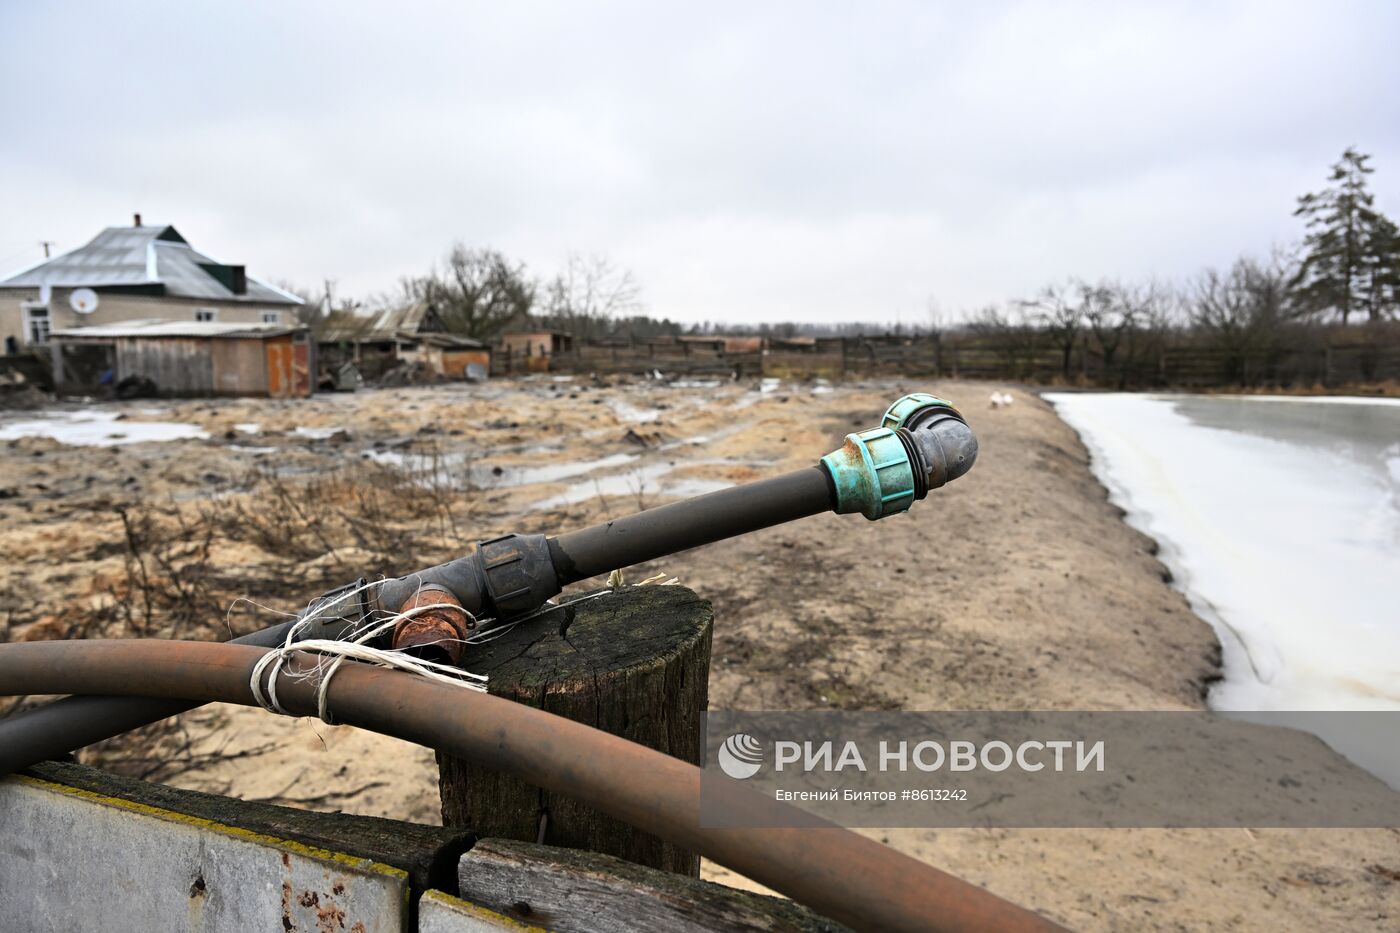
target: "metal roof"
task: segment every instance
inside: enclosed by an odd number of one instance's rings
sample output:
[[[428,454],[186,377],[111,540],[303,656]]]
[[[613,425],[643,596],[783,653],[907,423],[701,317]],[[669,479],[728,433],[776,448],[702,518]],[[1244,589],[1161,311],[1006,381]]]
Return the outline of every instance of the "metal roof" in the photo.
[[[140,286],[161,285],[166,296],[266,304],[303,304],[302,299],[248,275],[246,293],[237,294],[202,265],[223,265],[192,248],[172,225],[146,225],[138,227],[109,227],[84,246],[54,258],[0,282],[0,287],[32,287],[45,285],[63,287]]]
[[[382,309],[371,314],[358,314],[354,312],[341,311],[327,317],[321,328],[320,339],[327,342],[342,341],[392,341],[402,334],[416,334],[429,310],[426,303],[411,303]]]
[[[207,338],[240,337],[265,337],[278,336],[305,329],[281,324],[261,324],[245,323],[147,320],[116,324],[56,329],[51,332],[53,337],[89,338],[108,339],[142,337],[202,337]]]
[[[373,343],[400,340],[423,340],[439,346],[486,347],[485,343],[466,336],[448,333],[440,329],[441,323],[432,312],[431,305],[419,302],[384,309],[365,315],[342,311],[329,315],[322,323],[318,331],[318,341],[325,343],[350,342]]]

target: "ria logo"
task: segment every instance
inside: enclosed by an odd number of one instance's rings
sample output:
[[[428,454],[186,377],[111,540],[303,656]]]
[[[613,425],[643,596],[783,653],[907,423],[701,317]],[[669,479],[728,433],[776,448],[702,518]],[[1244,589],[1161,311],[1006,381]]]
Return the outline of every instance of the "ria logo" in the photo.
[[[731,778],[742,780],[753,776],[761,769],[763,758],[763,744],[746,733],[737,733],[728,737],[721,745],[718,752],[718,762],[722,771]]]

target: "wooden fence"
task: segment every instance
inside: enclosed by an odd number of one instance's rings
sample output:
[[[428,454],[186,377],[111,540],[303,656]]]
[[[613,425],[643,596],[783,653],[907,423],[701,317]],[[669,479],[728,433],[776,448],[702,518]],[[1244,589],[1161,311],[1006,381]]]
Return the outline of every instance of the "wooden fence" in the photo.
[[[1391,330],[1375,335],[1343,334],[1331,341],[1259,348],[1233,348],[1210,345],[1189,336],[1157,341],[1150,346],[1127,346],[1107,355],[1084,339],[1068,348],[1054,345],[1042,334],[1024,333],[1005,338],[968,335],[905,337],[822,338],[807,347],[795,348],[792,341],[775,341],[760,351],[724,352],[719,341],[702,343],[656,341],[583,345],[551,357],[524,357],[496,351],[491,374],[501,376],[535,372],[648,374],[656,370],[670,377],[811,378],[845,379],[891,377],[964,378],[1049,384],[1091,385],[1116,388],[1337,386],[1400,380],[1400,332]]]

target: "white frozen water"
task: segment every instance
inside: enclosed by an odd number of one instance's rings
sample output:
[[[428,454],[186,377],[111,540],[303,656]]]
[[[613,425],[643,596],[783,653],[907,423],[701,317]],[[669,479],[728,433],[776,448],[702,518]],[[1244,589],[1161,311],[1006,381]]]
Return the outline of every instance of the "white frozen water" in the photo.
[[[638,509],[653,506],[656,495],[673,498],[696,496],[731,487],[733,482],[694,477],[665,482],[659,482],[679,467],[708,463],[723,463],[722,459],[679,463],[672,461],[639,465],[625,472],[601,475],[572,485],[559,494],[539,501],[530,507],[533,512],[581,502],[600,496],[619,496],[636,500]]]
[[[654,408],[640,408],[622,399],[613,398],[606,402],[619,419],[625,423],[637,424],[654,422],[660,418],[661,411]]]
[[[176,422],[158,422],[119,420],[121,412],[113,411],[84,410],[80,411],[49,411],[32,418],[0,422],[0,441],[27,437],[47,437],[67,445],[103,447],[145,442],[155,442],[207,438],[209,434],[196,425]]]
[[[325,440],[330,438],[344,429],[337,426],[299,426],[294,429],[294,433],[298,436],[314,440]]]
[[[1224,679],[1211,691],[1210,704],[1219,710],[1400,710],[1400,403],[1357,399],[1289,398],[1290,404],[1266,404],[1256,397],[1210,397],[1085,393],[1046,393],[1063,418],[1078,431],[1091,453],[1095,472],[1134,525],[1160,542],[1161,556],[1196,610],[1216,627],[1224,649]],[[1395,751],[1381,756],[1344,736],[1322,735],[1336,747],[1400,787]]]
[[[1231,396],[1235,400],[1243,402],[1297,403],[1305,404],[1356,405],[1376,407],[1395,406],[1400,407],[1400,398],[1387,398],[1356,396],[1291,396],[1269,395]]]
[[[693,497],[727,489],[733,487],[734,483],[724,480],[700,478],[688,478],[666,484],[662,490],[665,495],[681,498]]]

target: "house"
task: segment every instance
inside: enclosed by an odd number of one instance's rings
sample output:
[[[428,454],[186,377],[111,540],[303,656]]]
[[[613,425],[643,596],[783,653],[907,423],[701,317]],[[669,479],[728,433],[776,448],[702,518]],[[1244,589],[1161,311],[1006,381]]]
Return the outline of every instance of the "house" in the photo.
[[[55,388],[59,391],[100,391],[137,383],[145,393],[167,396],[260,396],[281,398],[309,396],[313,392],[314,353],[306,326],[269,323],[242,324],[219,321],[170,321],[152,320],[56,329],[48,336]]]
[[[419,302],[383,310],[369,316],[337,311],[323,322],[317,339],[322,363],[329,366],[351,361],[367,378],[374,378],[404,361],[425,363],[436,373],[454,378],[486,379],[490,372],[491,349],[481,341],[448,332],[441,317],[430,304]]]
[[[296,296],[248,275],[245,266],[220,263],[194,249],[172,225],[142,225],[138,214],[132,227],[109,227],[80,248],[51,259],[0,282],[0,334],[7,354],[45,344],[53,331],[89,326],[108,326],[137,321],[202,322],[206,323],[296,325],[296,309],[304,303]]]

